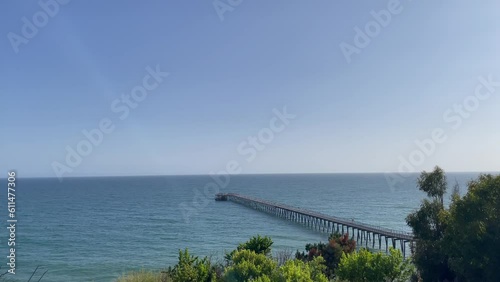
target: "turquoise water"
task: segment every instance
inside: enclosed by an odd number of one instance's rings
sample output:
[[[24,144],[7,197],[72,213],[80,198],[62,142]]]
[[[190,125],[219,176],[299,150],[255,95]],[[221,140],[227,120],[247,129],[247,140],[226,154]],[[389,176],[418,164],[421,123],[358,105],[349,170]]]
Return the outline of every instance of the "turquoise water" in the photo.
[[[327,239],[327,235],[318,233],[293,223],[229,202],[216,202],[203,196],[203,186],[214,181],[208,176],[178,176],[67,178],[62,182],[49,178],[41,179],[31,178],[23,179],[21,174],[17,181],[17,273],[14,278],[26,282],[37,265],[42,265],[38,273],[49,270],[42,281],[56,282],[81,281],[112,281],[128,271],[144,268],[159,269],[176,262],[178,249],[188,247],[195,255],[219,257],[253,235],[258,234],[273,236],[275,250],[303,250],[305,243]],[[233,192],[266,199],[371,224],[407,231],[404,219],[407,214],[418,207],[420,200],[425,196],[415,187],[416,174],[408,177],[405,182],[394,189],[390,189],[383,174],[295,174],[291,175],[245,175],[231,176],[228,186],[219,192]],[[2,228],[0,234],[1,271],[6,271],[8,231],[5,227],[7,218],[6,182],[3,178],[0,204]],[[466,182],[479,175],[476,173],[452,173],[447,175],[450,183],[459,182],[464,193]],[[188,223],[185,211],[191,211]]]

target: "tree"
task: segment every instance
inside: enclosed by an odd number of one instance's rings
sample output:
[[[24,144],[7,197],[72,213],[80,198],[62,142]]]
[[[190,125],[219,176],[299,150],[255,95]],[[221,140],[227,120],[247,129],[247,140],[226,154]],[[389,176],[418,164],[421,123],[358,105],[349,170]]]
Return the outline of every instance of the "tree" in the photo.
[[[272,281],[277,282],[328,282],[327,277],[322,273],[326,267],[324,264],[324,259],[320,256],[315,258],[311,261],[307,263],[297,259],[291,260],[286,261],[285,264],[280,267],[273,277]]]
[[[400,282],[404,282],[408,281],[415,271],[414,267],[409,261],[404,259],[400,251],[392,248],[391,247],[389,256],[381,253],[372,253],[365,249],[349,254],[343,254],[336,272],[337,279],[340,281],[361,282],[381,281]]]
[[[266,236],[263,237],[259,235],[255,236],[254,236],[248,241],[239,245],[237,249],[240,250],[249,250],[253,251],[258,254],[262,254],[267,255],[271,252],[271,247],[273,243],[272,239],[270,237]]]
[[[477,180],[471,181],[468,185],[468,193],[462,198],[455,198],[450,206],[449,220],[445,238],[445,249],[449,256],[449,261],[452,268],[460,277],[466,281],[500,281],[500,272],[498,268],[500,267],[500,175],[495,177],[491,175],[481,175]]]
[[[211,264],[210,260],[206,256],[202,259],[195,256],[190,255],[187,248],[183,251],[179,250],[179,260],[177,264],[173,268],[169,267],[167,271],[168,276],[175,282],[207,282],[216,281],[216,274],[214,269]]]
[[[228,263],[230,263],[232,259],[232,257],[236,251],[247,250],[249,250],[259,254],[269,255],[271,251],[271,247],[273,243],[272,239],[270,237],[266,236],[263,237],[259,235],[255,236],[253,236],[250,240],[244,243],[240,243],[237,248],[237,249],[225,255],[225,258]]]
[[[428,197],[437,199],[443,206],[443,197],[446,192],[447,188],[447,183],[446,176],[444,172],[440,167],[436,166],[433,171],[429,173],[424,171],[421,174],[417,180],[418,185],[419,189],[427,193]]]
[[[314,258],[320,256],[324,258],[326,267],[325,272],[326,276],[332,278],[343,253],[349,253],[353,252],[356,248],[356,244],[355,240],[350,239],[348,234],[341,235],[338,233],[334,233],[329,236],[329,239],[327,243],[323,243],[307,244],[305,247],[307,253],[303,252],[296,252],[296,258],[305,261],[305,262],[314,260]]]
[[[423,171],[417,182],[420,190],[426,192],[429,199],[424,199],[420,207],[420,209],[408,215],[406,219],[408,225],[413,229],[413,233],[415,237],[415,245],[413,257],[414,262],[418,269],[421,276],[424,281],[442,281],[447,280],[452,281],[455,275],[448,265],[448,257],[443,249],[443,240],[446,228],[446,224],[447,212],[444,208],[443,199],[447,189],[446,177],[444,172],[440,167],[435,167],[434,171],[429,173]]]
[[[232,256],[232,263],[226,270],[224,277],[227,281],[250,281],[258,279],[261,281],[267,281],[273,274],[277,267],[276,261],[263,254],[259,254],[251,250],[241,250],[235,251]]]

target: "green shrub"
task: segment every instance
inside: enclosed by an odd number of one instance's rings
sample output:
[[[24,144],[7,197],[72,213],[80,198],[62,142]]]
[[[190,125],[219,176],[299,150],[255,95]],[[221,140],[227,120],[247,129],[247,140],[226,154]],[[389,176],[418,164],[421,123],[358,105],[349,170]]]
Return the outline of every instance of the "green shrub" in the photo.
[[[341,235],[338,233],[334,233],[329,236],[329,240],[327,243],[323,243],[307,244],[305,248],[306,252],[296,252],[296,258],[304,261],[305,262],[311,261],[315,258],[319,256],[324,257],[324,263],[326,267],[324,272],[327,277],[333,278],[335,270],[341,258],[343,253],[352,253],[356,248],[356,241],[349,238],[348,234]]]
[[[169,267],[167,271],[169,277],[172,281],[177,282],[205,282],[216,281],[216,273],[215,269],[211,264],[210,260],[206,256],[202,259],[195,256],[190,255],[187,248],[185,251],[179,251],[179,260],[177,264],[173,268]]]
[[[259,235],[255,236],[253,236],[250,240],[244,243],[239,244],[239,245],[236,250],[234,250],[226,255],[225,258],[226,262],[230,263],[232,259],[232,257],[236,251],[247,250],[249,250],[259,254],[269,255],[271,251],[271,247],[273,243],[272,239],[270,237],[266,236],[263,237]]]
[[[301,260],[296,259],[294,260],[288,260],[285,264],[281,266],[273,277],[272,281],[277,282],[326,282],[328,281],[327,277],[322,273],[326,267],[324,264],[324,259],[321,257],[315,257],[311,262],[305,263]]]
[[[143,270],[139,271],[130,273],[119,278],[118,278],[116,282],[163,282],[168,281],[165,274],[159,273],[160,272],[155,272]]]
[[[335,273],[338,281],[360,282],[383,281],[405,282],[409,280],[415,272],[413,265],[409,261],[404,259],[400,251],[392,248],[390,250],[390,255],[386,255],[381,253],[373,253],[365,249],[349,254],[343,254],[341,260]]]
[[[226,273],[225,271],[224,278],[228,281],[251,281],[257,279],[261,279],[257,281],[268,281],[265,280],[272,276],[277,267],[277,262],[263,254],[258,254],[251,250],[240,250],[233,253],[231,260],[232,262],[230,266],[226,268]]]
[[[273,243],[272,239],[270,237],[266,236],[262,237],[259,235],[255,236],[254,236],[248,241],[239,245],[237,249],[240,250],[248,250],[253,251],[258,254],[262,254],[267,255],[271,252],[271,247]]]

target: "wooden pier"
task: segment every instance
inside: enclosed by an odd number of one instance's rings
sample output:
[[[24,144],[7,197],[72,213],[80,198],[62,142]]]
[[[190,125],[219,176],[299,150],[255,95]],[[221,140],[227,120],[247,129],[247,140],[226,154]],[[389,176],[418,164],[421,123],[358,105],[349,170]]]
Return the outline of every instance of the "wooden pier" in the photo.
[[[387,251],[390,246],[400,249],[404,256],[408,255],[407,250],[409,250],[414,240],[413,234],[406,232],[393,230],[340,218],[283,204],[268,201],[247,196],[231,193],[224,194],[220,193],[216,195],[215,201],[230,201],[261,211],[304,225],[317,231],[331,233],[337,232],[343,234],[348,233],[352,239],[356,240],[358,246],[364,246],[368,248],[383,250]]]

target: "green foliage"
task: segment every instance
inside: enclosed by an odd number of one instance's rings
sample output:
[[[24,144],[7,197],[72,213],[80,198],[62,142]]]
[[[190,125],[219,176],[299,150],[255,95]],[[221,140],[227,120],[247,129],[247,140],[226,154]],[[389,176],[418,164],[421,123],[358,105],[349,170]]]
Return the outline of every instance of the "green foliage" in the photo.
[[[225,258],[228,263],[230,263],[232,259],[232,257],[236,251],[247,250],[249,250],[259,254],[269,255],[271,251],[271,247],[273,243],[272,239],[270,237],[266,236],[263,237],[259,235],[255,236],[253,236],[250,240],[244,243],[239,244],[239,245],[236,250],[234,250],[228,254],[225,255]]]
[[[296,252],[296,258],[305,261],[313,261],[316,257],[320,256],[324,258],[326,268],[324,272],[326,276],[332,278],[334,275],[335,270],[339,263],[343,253],[352,253],[356,248],[356,242],[349,238],[348,234],[341,235],[336,233],[330,235],[328,243],[323,243],[307,244],[305,248],[308,253],[302,252]]]
[[[312,257],[310,261],[305,262],[301,260],[287,260],[282,266],[278,267],[277,261],[269,256],[273,242],[269,237],[255,236],[245,243],[239,245],[237,250],[226,256],[227,260],[229,255],[230,260],[223,276],[224,281],[233,281],[237,282],[242,281],[279,282],[310,281],[328,282],[324,272],[326,270],[325,261],[321,256]]]
[[[461,281],[500,281],[500,273],[498,269],[500,262],[499,252],[500,248],[500,176],[482,175],[476,180],[469,183],[468,192],[464,197],[460,197],[458,190],[458,185],[455,185],[451,198],[452,202],[448,211],[443,205],[443,197],[446,190],[446,178],[443,171],[438,167],[431,173],[423,172],[418,181],[421,190],[427,193],[430,199],[424,200],[419,210],[407,216],[407,224],[412,227],[415,238],[415,246],[413,259],[423,281],[452,281],[457,277]]]
[[[269,277],[264,275],[264,276],[259,277],[250,281],[255,282],[275,282],[270,279],[272,278],[269,278]]]
[[[433,171],[429,173],[424,171],[422,172],[417,181],[419,189],[427,193],[428,197],[436,199],[443,204],[443,197],[446,192],[447,188],[447,183],[446,176],[444,172],[440,167],[436,166]]]
[[[169,267],[167,271],[169,277],[172,281],[177,282],[205,282],[216,281],[216,275],[215,270],[210,261],[206,256],[202,259],[195,256],[190,255],[187,248],[185,251],[179,251],[179,256],[178,263],[173,268]]]
[[[315,281],[324,281],[322,280],[328,281],[328,280],[325,274],[327,267],[325,264],[325,262],[324,258],[320,256],[315,258],[307,263],[309,265],[311,273],[311,278]]]
[[[455,198],[450,207],[449,221],[444,243],[445,249],[449,256],[449,261],[452,268],[464,281],[500,281],[500,175],[494,177],[491,175],[481,175],[478,180],[469,183],[468,192],[463,198]]]
[[[273,243],[272,239],[270,237],[266,236],[262,237],[259,235],[255,236],[254,236],[248,241],[239,245],[237,249],[240,250],[248,250],[253,251],[258,254],[262,254],[267,255],[271,252],[271,247]]]
[[[307,263],[297,259],[293,260],[289,260],[283,265],[279,269],[273,277],[272,281],[279,282],[327,282],[328,280],[323,271],[327,268],[324,264],[324,259],[320,256],[313,259],[313,260]]]
[[[412,261],[418,269],[418,274],[423,281],[500,281],[500,254],[500,176],[482,175],[476,180],[469,183],[467,194],[461,198],[457,183],[451,197],[452,201],[449,211],[444,208],[443,199],[447,189],[446,177],[442,169],[436,167],[432,173],[423,172],[418,179],[418,184],[421,190],[427,193],[428,198],[423,200],[419,209],[407,216],[406,221],[413,230],[415,238]],[[361,250],[355,254],[356,242],[346,234],[342,235],[336,233],[330,235],[328,242],[324,243],[306,244],[306,252],[297,252],[294,260],[284,259],[281,267],[270,255],[273,242],[270,237],[254,236],[248,241],[239,245],[236,250],[226,255],[228,266],[214,265],[206,257],[202,259],[190,255],[187,250],[179,252],[179,263],[164,273],[145,272],[132,273],[119,279],[118,281],[199,282],[218,281],[233,282],[248,281],[271,282],[300,282],[316,281],[325,282],[334,277],[337,281],[407,281],[415,276],[415,269],[410,260],[404,260],[399,250],[391,249],[389,255]]]
[[[343,254],[339,265],[336,271],[337,280],[341,281],[360,282],[383,281],[406,282],[414,274],[415,270],[409,261],[403,259],[401,252],[391,248],[389,256],[381,253],[372,253],[365,249],[349,254]]]
[[[242,250],[234,252],[232,260],[234,262],[226,270],[224,277],[224,281],[229,281],[242,282],[246,281],[275,282],[327,282],[328,280],[323,272],[326,268],[323,257],[316,257],[311,261],[306,263],[300,260],[287,260],[285,264],[278,268],[276,261],[269,257],[262,254],[258,254],[250,250]]]
[[[420,209],[408,215],[406,219],[408,225],[413,229],[413,233],[415,237],[415,246],[413,255],[413,259],[424,281],[442,281],[446,279],[452,281],[455,276],[448,264],[448,257],[443,249],[443,244],[444,236],[447,224],[447,212],[444,208],[443,203],[443,197],[446,190],[446,177],[442,168],[436,167],[432,173],[423,172],[418,179],[420,190],[426,192],[431,199],[424,199],[421,205]]]
[[[159,272],[155,272],[144,270],[142,270],[137,272],[133,272],[119,278],[118,278],[116,282],[163,282],[168,281],[166,275]]]
[[[424,199],[419,209],[407,216],[407,224],[412,228],[415,239],[412,260],[415,264],[423,281],[452,281],[456,278],[460,281],[500,281],[500,254],[500,176],[482,175],[476,180],[469,183],[468,192],[464,197],[460,197],[458,185],[454,187],[450,209],[446,209],[443,204],[443,198],[447,189],[447,181],[443,170],[437,167],[431,173],[423,172],[418,179],[419,189],[427,193],[428,199]],[[228,265],[225,269],[212,264],[206,257],[202,259],[190,255],[187,249],[179,252],[179,263],[165,273],[139,272],[123,277],[118,281],[169,281],[196,282],[220,281],[301,282],[316,281],[325,282],[335,277],[336,281],[408,281],[415,273],[415,269],[409,260],[404,260],[400,251],[391,248],[389,255],[361,250],[355,253],[356,241],[349,239],[348,234],[341,235],[337,233],[330,235],[328,242],[324,243],[306,244],[306,252],[297,252],[294,260],[287,260],[279,268],[277,262],[269,256],[273,242],[270,237],[253,236],[249,241],[239,244],[236,250],[227,255]]]
[[[244,250],[239,250],[233,253],[231,260],[232,260],[232,264],[228,267],[227,267],[225,272],[224,277],[227,281],[250,281],[253,279],[262,279],[271,277],[273,273],[277,267],[277,262],[270,258],[264,254],[260,253],[256,253],[255,251],[243,249]],[[268,281],[266,280],[258,280],[261,281]]]

